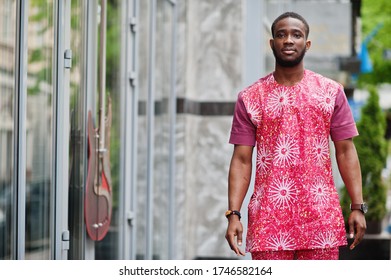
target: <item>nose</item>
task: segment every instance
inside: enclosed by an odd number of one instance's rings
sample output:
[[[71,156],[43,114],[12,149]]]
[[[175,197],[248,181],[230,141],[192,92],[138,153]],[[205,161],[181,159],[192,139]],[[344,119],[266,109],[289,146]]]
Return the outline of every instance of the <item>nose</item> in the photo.
[[[284,43],[287,44],[293,44],[293,40],[292,35],[287,35],[285,38],[285,39]]]

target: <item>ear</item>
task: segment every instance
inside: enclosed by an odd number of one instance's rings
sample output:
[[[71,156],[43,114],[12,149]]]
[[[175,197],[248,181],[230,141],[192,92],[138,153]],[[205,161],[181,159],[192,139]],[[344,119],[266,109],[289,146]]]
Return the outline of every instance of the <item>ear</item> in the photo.
[[[269,44],[272,50],[274,47],[274,39],[270,39],[269,42]]]
[[[306,43],[306,51],[308,51],[310,49],[311,45],[311,41],[309,40],[307,40]]]

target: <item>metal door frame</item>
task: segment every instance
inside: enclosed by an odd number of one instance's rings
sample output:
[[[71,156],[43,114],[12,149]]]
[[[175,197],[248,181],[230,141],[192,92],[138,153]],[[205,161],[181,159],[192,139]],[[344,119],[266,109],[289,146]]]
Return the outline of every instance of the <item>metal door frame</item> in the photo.
[[[69,44],[70,4],[70,0],[53,1],[54,42],[53,65],[53,137],[53,164],[52,168],[53,180],[51,188],[50,227],[51,245],[50,259],[67,259],[67,243],[68,223],[67,219],[68,207],[67,201],[68,195],[68,161],[69,121],[69,72],[64,67],[64,59],[65,43]],[[27,97],[27,64],[28,14],[29,0],[21,0],[16,2],[16,27],[15,50],[15,63],[17,71],[15,73],[14,118],[14,145],[13,152],[15,160],[13,171],[12,222],[11,259],[25,260],[26,183],[26,119]]]

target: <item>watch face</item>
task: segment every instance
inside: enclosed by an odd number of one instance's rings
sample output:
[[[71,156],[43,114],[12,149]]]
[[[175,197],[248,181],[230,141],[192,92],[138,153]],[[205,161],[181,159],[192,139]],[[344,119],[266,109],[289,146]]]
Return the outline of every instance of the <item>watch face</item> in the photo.
[[[366,203],[363,203],[361,207],[361,210],[364,212],[362,213],[367,213],[368,209],[368,207]]]

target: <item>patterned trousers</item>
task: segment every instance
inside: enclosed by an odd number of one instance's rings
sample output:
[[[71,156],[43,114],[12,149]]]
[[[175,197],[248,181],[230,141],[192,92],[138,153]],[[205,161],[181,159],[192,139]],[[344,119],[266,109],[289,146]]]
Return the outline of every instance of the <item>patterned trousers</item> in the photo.
[[[305,250],[275,251],[265,251],[255,252],[251,253],[253,260],[339,260],[339,247],[332,247],[334,248],[318,249]]]

